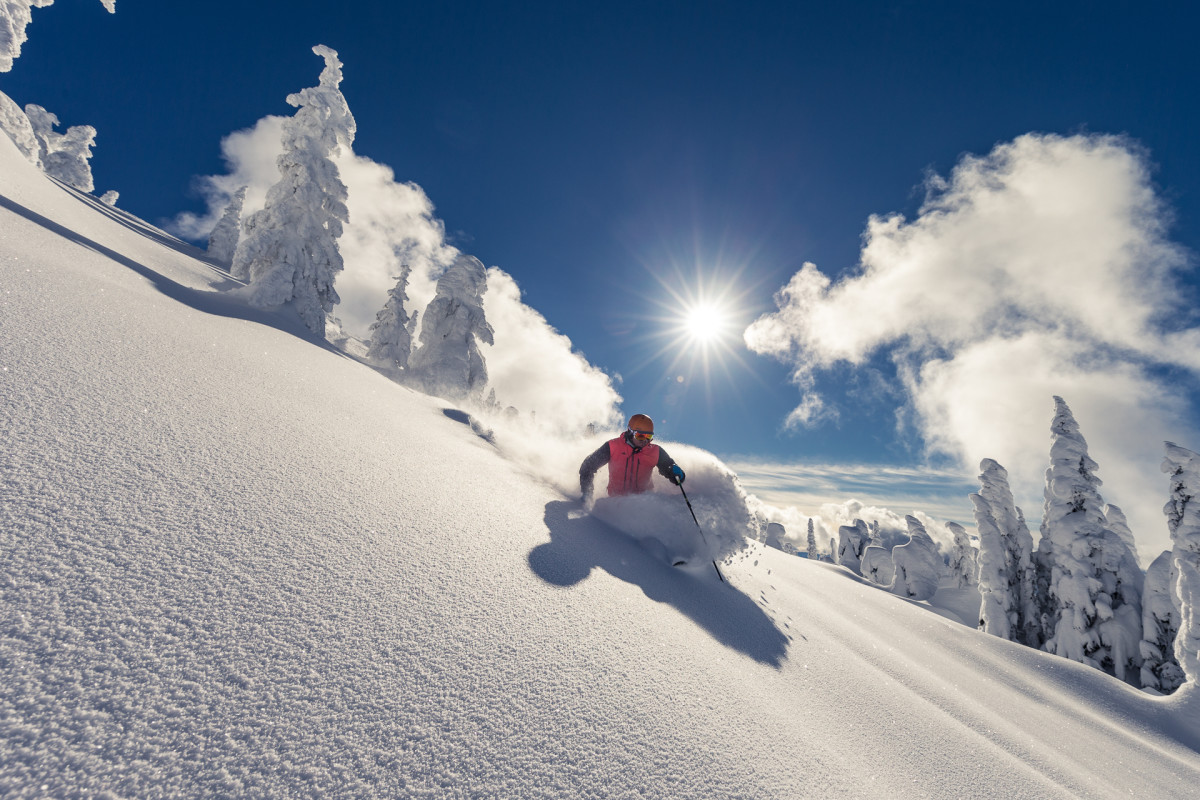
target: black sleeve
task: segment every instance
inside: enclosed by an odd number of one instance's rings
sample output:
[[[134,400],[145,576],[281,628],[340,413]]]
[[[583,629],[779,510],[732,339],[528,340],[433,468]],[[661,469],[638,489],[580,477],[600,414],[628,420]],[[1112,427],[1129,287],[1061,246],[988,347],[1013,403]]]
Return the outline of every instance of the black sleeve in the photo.
[[[672,476],[671,469],[676,463],[660,445],[658,461],[656,466],[661,475],[670,480]]]
[[[583,462],[579,470],[581,493],[585,496],[591,495],[593,484],[593,476],[598,469],[609,462],[611,458],[611,452],[607,441],[601,447],[588,456]]]

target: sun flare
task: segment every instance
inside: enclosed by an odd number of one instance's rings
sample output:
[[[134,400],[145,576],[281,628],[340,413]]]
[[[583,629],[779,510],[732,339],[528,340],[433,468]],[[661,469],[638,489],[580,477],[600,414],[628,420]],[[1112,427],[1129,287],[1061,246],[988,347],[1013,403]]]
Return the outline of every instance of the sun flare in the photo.
[[[686,311],[683,320],[683,326],[687,334],[692,340],[702,343],[714,341],[721,336],[729,325],[729,316],[723,309],[713,304],[705,303],[694,306]]]

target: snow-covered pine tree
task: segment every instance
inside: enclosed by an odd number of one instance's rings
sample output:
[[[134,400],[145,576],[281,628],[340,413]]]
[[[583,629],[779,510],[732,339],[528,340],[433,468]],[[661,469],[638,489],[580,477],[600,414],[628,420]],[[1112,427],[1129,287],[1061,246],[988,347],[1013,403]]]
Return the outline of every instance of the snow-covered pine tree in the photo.
[[[438,280],[435,297],[425,309],[420,336],[420,347],[411,354],[407,378],[427,393],[450,398],[469,397],[481,398],[487,382],[486,365],[478,343],[494,344],[493,331],[484,314],[481,300],[487,289],[487,270],[477,258],[461,254]]]
[[[244,185],[234,193],[219,220],[211,231],[208,239],[207,254],[215,261],[226,266],[231,265],[241,233],[241,216],[247,189]]]
[[[40,146],[28,117],[18,104],[5,94],[0,91],[0,127],[16,145],[18,149],[29,162],[41,169],[40,154]]]
[[[815,536],[814,520],[810,518],[808,521],[807,532],[807,554],[810,561],[815,561],[819,559],[819,553],[817,547]]]
[[[895,569],[891,552],[879,544],[870,544],[864,549],[861,560],[860,567],[862,575],[876,585],[884,587],[890,587],[894,581]]]
[[[400,273],[384,307],[378,313],[370,329],[370,344],[367,356],[391,369],[407,368],[412,347],[412,340],[409,317],[404,305],[408,298],[406,292],[407,284],[411,269],[408,264],[402,264]]]
[[[1142,623],[1143,633],[1139,648],[1142,659],[1140,678],[1142,687],[1152,689],[1168,695],[1173,692],[1187,679],[1175,657],[1174,644],[1179,628],[1179,611],[1177,606],[1172,573],[1172,551],[1167,550],[1154,560],[1146,571],[1142,599]]]
[[[347,190],[332,158],[352,144],[356,130],[355,121],[339,88],[342,78],[341,63],[335,50],[319,44],[312,51],[326,61],[318,85],[287,96],[286,101],[299,110],[283,124],[283,152],[276,161],[282,178],[269,189],[264,208],[248,217],[230,269],[234,275],[251,281],[246,294],[253,305],[267,308],[291,302],[309,329],[323,336],[326,315],[339,300],[333,284],[336,276],[344,268],[337,242],[348,219]]]
[[[987,633],[1034,647],[1041,647],[1041,608],[1036,597],[1036,576],[1032,558],[1033,540],[1021,511],[1015,504],[1006,469],[991,458],[980,462],[980,492],[969,496],[975,508],[975,518],[980,541],[977,568],[978,582],[982,597],[979,627]]]
[[[0,72],[11,71],[14,59],[21,55],[21,47],[27,39],[26,29],[32,18],[31,9],[45,7],[52,4],[54,0],[3,0],[0,4]]]
[[[1124,544],[1140,570],[1140,558],[1138,554],[1136,541],[1125,514],[1119,506],[1109,503],[1104,508],[1104,513],[1108,528],[1116,534]]]
[[[936,594],[944,564],[935,544],[920,521],[910,515],[906,518],[910,540],[906,543],[895,547],[892,552],[895,574],[890,588],[892,592],[914,600],[928,600]]]
[[[1171,564],[1172,595],[1178,615],[1178,630],[1175,635],[1174,648],[1175,659],[1190,682],[1200,681],[1200,454],[1168,442],[1162,468],[1169,476],[1171,496],[1164,509],[1172,539]]]
[[[1050,615],[1044,650],[1090,665],[1123,679],[1132,677],[1131,668],[1141,662],[1136,643],[1142,638],[1139,591],[1138,608],[1120,609],[1134,601],[1134,592],[1123,577],[1110,568],[1126,559],[1120,552],[1126,549],[1119,536],[1108,528],[1098,487],[1102,484],[1095,472],[1099,466],[1088,455],[1087,444],[1066,402],[1055,396],[1056,411],[1052,422],[1051,464],[1046,473],[1045,498],[1040,552],[1049,570]]]
[[[92,155],[91,148],[95,144],[96,129],[89,125],[71,126],[64,134],[57,133],[54,129],[59,123],[58,117],[37,104],[27,104],[25,111],[39,146],[39,159],[45,173],[81,191],[90,192],[95,188],[89,162]]]
[[[977,585],[977,551],[970,541],[970,537],[962,526],[954,522],[947,522],[947,528],[954,537],[954,544],[950,559],[949,569],[957,588],[963,588]]]
[[[848,568],[856,574],[861,574],[861,557],[867,546],[870,537],[868,525],[862,519],[856,519],[852,526],[839,526],[837,546],[835,552],[837,563]]]

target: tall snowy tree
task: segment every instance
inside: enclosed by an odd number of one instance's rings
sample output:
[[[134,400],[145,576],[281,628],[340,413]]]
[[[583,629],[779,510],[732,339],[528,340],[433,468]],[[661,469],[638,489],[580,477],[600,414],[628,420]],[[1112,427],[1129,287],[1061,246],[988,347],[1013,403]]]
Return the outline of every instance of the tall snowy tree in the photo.
[[[1095,475],[1098,465],[1088,456],[1087,444],[1066,402],[1055,396],[1056,409],[1052,424],[1051,464],[1046,473],[1045,501],[1039,552],[1049,570],[1049,617],[1044,650],[1090,665],[1123,679],[1141,669],[1137,643],[1142,639],[1139,584],[1136,595],[1125,574],[1112,568],[1128,560],[1121,551],[1127,550],[1119,535],[1108,528],[1103,501],[1099,493],[1100,479]]]
[[[815,535],[814,520],[810,518],[808,521],[807,532],[807,553],[808,557],[811,561],[815,561],[819,559],[819,555]]]
[[[39,146],[39,157],[44,171],[49,175],[81,191],[90,192],[95,188],[89,162],[96,135],[96,129],[89,125],[72,126],[62,135],[53,129],[59,125],[58,117],[37,104],[27,104],[25,111]]]
[[[408,299],[406,289],[411,269],[408,264],[403,264],[395,285],[389,293],[385,306],[378,313],[370,329],[370,345],[368,351],[368,357],[393,369],[402,369],[407,367],[412,347],[412,340],[409,316],[405,309],[405,303]]]
[[[973,586],[977,584],[977,552],[964,528],[955,522],[948,522],[947,527],[955,539],[949,565],[950,573],[954,577],[956,586],[962,588]]]
[[[460,255],[437,282],[435,297],[425,309],[420,336],[420,347],[412,354],[409,364],[409,380],[429,394],[451,398],[466,397],[482,398],[487,381],[486,365],[478,343],[494,344],[493,331],[484,314],[482,299],[487,290],[487,274],[483,264],[472,256]]]
[[[40,155],[40,146],[29,118],[19,105],[4,93],[0,91],[0,127],[16,145],[18,149],[29,162],[41,168]]]
[[[860,563],[861,574],[875,584],[884,587],[890,587],[894,580],[895,568],[891,552],[880,544],[870,544],[864,549]]]
[[[248,218],[231,267],[233,274],[251,281],[246,293],[251,303],[261,308],[291,303],[309,329],[323,336],[326,315],[339,300],[333,284],[336,276],[344,268],[337,242],[348,219],[347,190],[332,158],[352,144],[357,126],[340,89],[343,67],[334,50],[319,44],[312,51],[326,61],[319,85],[288,96],[286,101],[299,110],[283,124],[283,152],[276,161],[282,178],[269,189],[264,208]]]
[[[1033,540],[1021,511],[1015,504],[1006,469],[992,459],[984,459],[980,465],[981,492],[969,496],[975,508],[975,518],[980,542],[977,567],[978,583],[982,597],[979,627],[987,633],[1034,647],[1041,647],[1041,610],[1036,598],[1036,576],[1033,561]]]
[[[1170,578],[1173,589],[1173,600],[1178,616],[1178,627],[1173,643],[1175,659],[1190,682],[1200,682],[1200,454],[1167,442],[1162,470],[1170,477],[1170,499],[1164,508],[1172,541]]]
[[[207,254],[217,262],[227,266],[231,265],[241,233],[241,216],[247,188],[243,185],[231,198],[222,216],[210,233],[208,241]]]
[[[910,515],[906,517],[910,541],[891,550],[895,570],[894,578],[890,588],[895,593],[914,600],[928,600],[936,594],[944,564],[935,544],[920,521]]]

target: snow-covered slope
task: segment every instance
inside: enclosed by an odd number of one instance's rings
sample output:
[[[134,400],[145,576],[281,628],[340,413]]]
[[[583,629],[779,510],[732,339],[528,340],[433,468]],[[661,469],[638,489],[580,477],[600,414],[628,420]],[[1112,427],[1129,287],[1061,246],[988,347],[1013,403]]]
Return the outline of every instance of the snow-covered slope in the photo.
[[[309,336],[297,320],[247,309],[214,293],[229,281],[185,244],[45,178],[0,136],[0,795],[7,797],[893,797],[1189,797],[1200,783],[1200,733],[1194,695],[1153,699],[1086,667],[989,637],[861,582],[842,570],[764,549],[727,566],[729,586],[705,572],[673,569],[507,460],[443,402],[402,388]]]

